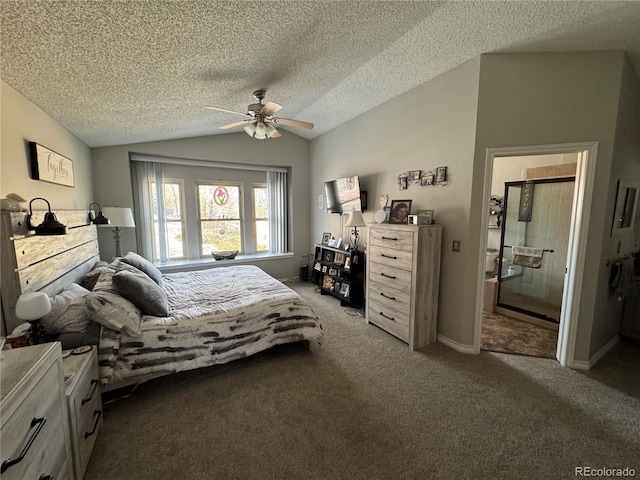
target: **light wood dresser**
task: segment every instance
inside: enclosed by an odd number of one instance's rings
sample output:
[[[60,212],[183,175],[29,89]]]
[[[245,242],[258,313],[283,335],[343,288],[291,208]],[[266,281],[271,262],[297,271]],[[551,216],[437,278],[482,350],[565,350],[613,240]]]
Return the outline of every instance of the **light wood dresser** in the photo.
[[[1,475],[3,480],[17,479],[56,480],[71,479],[73,475],[67,412],[65,404],[64,382],[61,347],[59,343],[49,343],[3,351],[0,363],[1,387],[1,403],[0,407],[2,448],[2,460]]]
[[[368,226],[367,254],[366,309],[367,321],[380,327],[409,344],[411,349],[415,350],[435,341],[437,324],[442,225],[409,225],[375,224]]]
[[[66,395],[69,414],[72,451],[75,478],[79,480],[83,478],[98,434],[102,426],[103,414],[99,381],[99,371],[96,346],[93,346],[90,351],[79,355],[71,354],[63,360],[66,382]]]

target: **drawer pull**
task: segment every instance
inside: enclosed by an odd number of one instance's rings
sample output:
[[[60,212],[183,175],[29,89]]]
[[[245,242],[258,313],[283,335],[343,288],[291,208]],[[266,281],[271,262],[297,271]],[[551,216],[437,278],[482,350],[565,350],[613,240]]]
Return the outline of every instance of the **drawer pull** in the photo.
[[[396,297],[387,295],[385,293],[381,292],[380,295],[388,299],[392,300],[396,300]]]
[[[53,480],[54,477],[52,475],[46,474],[42,474],[39,478],[39,480]]]
[[[81,402],[81,406],[88,402],[92,400],[97,390],[99,382],[96,378],[91,380],[92,389],[88,397],[83,398]]]
[[[390,317],[386,315],[382,312],[378,313],[383,317],[391,321],[395,321],[395,318],[394,317]]]
[[[384,240],[389,240],[396,241],[399,239],[396,237],[390,237],[382,236],[381,238]]]
[[[382,252],[381,256],[387,258],[393,259],[397,259],[397,256],[393,256],[387,255],[383,253]]]
[[[94,413],[95,421],[93,427],[93,429],[89,432],[85,432],[84,438],[86,439],[92,435],[96,433],[97,428],[100,418],[102,414],[102,410],[95,410]]]
[[[381,272],[381,274],[380,275],[391,279],[395,279],[397,278],[396,276],[392,276],[384,273],[385,272]]]
[[[34,417],[32,420],[29,428],[30,430],[37,426],[37,427],[31,435],[17,458],[9,458],[4,460],[0,468],[0,473],[4,473],[7,469],[16,464],[20,463],[24,458],[40,432],[46,422],[46,417]]]

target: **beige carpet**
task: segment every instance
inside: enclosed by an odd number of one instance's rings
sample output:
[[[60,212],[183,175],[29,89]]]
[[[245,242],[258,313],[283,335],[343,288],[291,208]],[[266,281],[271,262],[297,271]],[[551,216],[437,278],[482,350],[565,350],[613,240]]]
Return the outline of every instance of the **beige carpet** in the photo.
[[[104,428],[97,440],[85,479],[451,479],[574,479],[575,467],[631,467],[640,473],[640,397],[638,377],[640,350],[625,350],[621,363],[608,360],[616,357],[619,346],[602,360],[602,378],[562,367],[554,360],[484,352],[477,356],[457,352],[439,343],[413,353],[407,345],[353,314],[332,297],[318,295],[310,285],[291,284],[315,307],[327,333],[323,346],[312,345],[310,352],[298,345],[286,346],[227,365],[177,374],[143,384],[131,397],[105,406]]]
[[[556,359],[557,338],[558,332],[553,330],[498,314],[484,312],[483,317],[483,322],[481,336],[481,349],[489,351]]]

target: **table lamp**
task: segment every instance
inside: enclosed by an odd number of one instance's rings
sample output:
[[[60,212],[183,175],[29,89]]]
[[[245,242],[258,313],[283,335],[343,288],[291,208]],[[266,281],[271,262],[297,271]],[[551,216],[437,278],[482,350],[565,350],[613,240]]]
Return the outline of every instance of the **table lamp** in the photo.
[[[18,299],[15,309],[15,313],[18,318],[28,321],[31,325],[31,344],[39,344],[43,338],[39,323],[41,318],[50,312],[52,308],[51,302],[49,296],[44,292],[30,292],[21,295]]]
[[[366,226],[361,211],[353,211],[349,212],[350,214],[349,218],[345,226],[348,227],[354,227],[353,231],[354,243],[353,250],[357,251],[357,247],[359,236],[358,232],[357,227],[362,227]]]
[[[116,227],[111,231],[114,233],[115,247],[115,257],[122,257],[123,255],[121,245],[121,228],[135,228],[135,223],[131,208],[113,207],[104,207],[102,210],[103,215],[110,220],[110,224],[98,225],[101,227]]]

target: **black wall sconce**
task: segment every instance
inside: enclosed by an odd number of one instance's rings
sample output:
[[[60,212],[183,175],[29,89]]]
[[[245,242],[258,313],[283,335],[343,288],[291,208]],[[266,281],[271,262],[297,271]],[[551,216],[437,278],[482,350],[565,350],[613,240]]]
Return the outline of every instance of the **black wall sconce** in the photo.
[[[36,235],[63,235],[67,233],[67,227],[58,221],[56,215],[51,210],[50,203],[45,199],[41,197],[36,197],[31,200],[29,204],[29,213],[27,216],[27,226],[29,230],[35,230]],[[43,222],[34,228],[31,223],[31,218],[33,214],[32,207],[32,203],[36,200],[43,200],[47,205],[49,210],[45,214]]]
[[[105,225],[110,224],[110,220],[106,217],[103,214],[102,209],[100,204],[96,202],[94,202],[89,205],[90,214],[89,212],[89,218],[92,223],[96,225]],[[98,207],[98,213],[96,217],[94,219],[91,209],[92,204],[93,205],[97,205]]]

